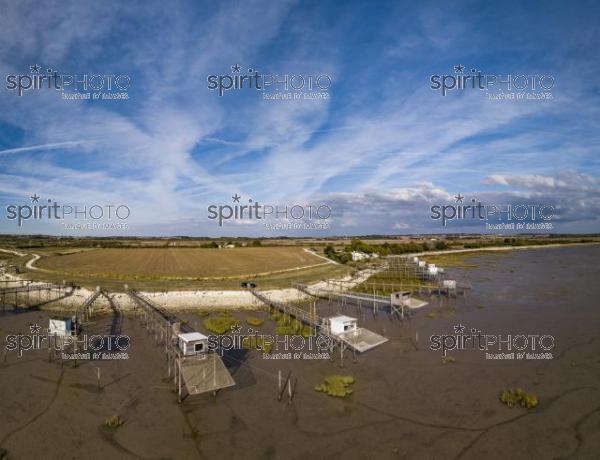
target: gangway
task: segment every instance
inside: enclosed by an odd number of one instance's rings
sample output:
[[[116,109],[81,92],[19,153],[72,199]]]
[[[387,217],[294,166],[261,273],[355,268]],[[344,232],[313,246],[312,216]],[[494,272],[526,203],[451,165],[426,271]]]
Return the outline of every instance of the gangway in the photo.
[[[363,328],[359,328],[342,334],[336,334],[332,332],[329,325],[325,319],[320,317],[316,313],[316,307],[310,312],[296,306],[273,300],[264,294],[255,290],[251,290],[251,293],[270,308],[276,309],[284,314],[292,316],[303,323],[315,329],[315,335],[325,337],[332,353],[335,346],[339,347],[342,363],[344,349],[349,348],[354,352],[364,352],[387,341],[388,339],[375,333]]]
[[[173,380],[178,392],[178,401],[182,403],[182,388],[185,387],[188,395],[196,395],[211,391],[215,394],[218,390],[229,387],[234,386],[235,382],[218,353],[214,352],[208,352],[193,356],[184,356],[178,345],[178,337],[180,332],[196,332],[191,326],[184,324],[174,315],[157,305],[142,294],[129,288],[126,293],[140,309],[145,318],[145,325],[149,332],[153,331],[156,342],[164,342],[169,377],[173,376]]]

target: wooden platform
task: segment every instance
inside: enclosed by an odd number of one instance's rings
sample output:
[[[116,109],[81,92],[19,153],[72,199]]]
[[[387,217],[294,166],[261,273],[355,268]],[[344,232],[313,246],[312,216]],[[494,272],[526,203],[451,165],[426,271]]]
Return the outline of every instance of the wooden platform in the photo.
[[[338,335],[347,345],[359,352],[364,352],[388,341],[386,337],[382,336],[364,328],[358,328],[355,330],[342,333]]]
[[[223,362],[220,356],[216,353],[207,353],[202,355],[204,357],[195,357],[185,358],[182,363],[181,372],[183,378],[183,382],[189,395],[195,395],[218,390],[227,387],[234,386],[235,382]]]

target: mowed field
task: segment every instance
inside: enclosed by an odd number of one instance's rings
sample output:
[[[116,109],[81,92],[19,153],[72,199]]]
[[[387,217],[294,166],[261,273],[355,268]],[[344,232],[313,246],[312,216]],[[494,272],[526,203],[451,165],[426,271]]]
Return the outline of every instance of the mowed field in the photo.
[[[36,264],[37,268],[68,274],[137,279],[187,279],[237,277],[271,273],[323,264],[327,262],[298,247],[266,247],[262,248],[204,249],[187,248],[181,249],[174,248],[154,249],[104,249],[90,250],[77,253],[42,257]]]

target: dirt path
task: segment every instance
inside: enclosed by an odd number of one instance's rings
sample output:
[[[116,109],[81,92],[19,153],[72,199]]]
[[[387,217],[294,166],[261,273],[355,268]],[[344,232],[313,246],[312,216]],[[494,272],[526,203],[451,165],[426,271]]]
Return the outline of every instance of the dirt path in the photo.
[[[336,265],[340,265],[339,263],[324,256],[320,255],[313,251],[309,249],[305,248],[303,248],[303,250],[317,257],[325,260],[329,263]]]
[[[26,253],[21,253],[17,251],[0,248],[0,252],[10,253],[11,254],[16,255],[20,257],[27,255]]]
[[[33,270],[38,270],[43,271],[43,270],[33,266],[33,265],[36,261],[40,259],[40,255],[36,254],[32,254],[33,257],[26,263],[26,268]]]

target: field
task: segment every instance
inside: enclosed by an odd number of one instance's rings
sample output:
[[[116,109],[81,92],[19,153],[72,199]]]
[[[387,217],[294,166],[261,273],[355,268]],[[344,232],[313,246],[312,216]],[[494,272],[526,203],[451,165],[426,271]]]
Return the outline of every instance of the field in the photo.
[[[103,249],[81,252],[65,255],[44,257],[36,264],[40,268],[72,274],[127,277],[192,278],[234,277],[273,272],[320,264],[326,262],[299,248],[248,248],[226,249],[172,249]]]
[[[347,273],[348,268],[332,264],[298,247],[281,247],[214,249],[188,248],[99,249],[65,253],[40,251],[42,258],[34,265],[41,270],[30,271],[28,277],[53,281],[65,279],[86,286],[101,285],[122,291],[123,282],[143,290],[164,289],[237,289],[241,279],[262,280],[261,287],[289,287],[292,282],[305,282]]]

